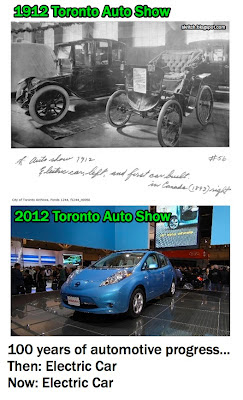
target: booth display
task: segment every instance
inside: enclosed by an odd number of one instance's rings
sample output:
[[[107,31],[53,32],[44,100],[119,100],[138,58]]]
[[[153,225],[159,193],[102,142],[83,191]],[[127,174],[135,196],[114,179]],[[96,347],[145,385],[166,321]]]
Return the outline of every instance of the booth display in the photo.
[[[119,252],[111,254],[95,263],[91,266],[83,270],[76,270],[71,274],[61,288],[61,296],[63,305],[76,311],[79,311],[98,314],[116,314],[128,312],[132,318],[138,317],[141,313],[146,302],[160,295],[167,293],[173,296],[175,292],[176,282],[176,277],[175,272],[169,260],[163,254],[151,251],[134,251],[130,252]]]

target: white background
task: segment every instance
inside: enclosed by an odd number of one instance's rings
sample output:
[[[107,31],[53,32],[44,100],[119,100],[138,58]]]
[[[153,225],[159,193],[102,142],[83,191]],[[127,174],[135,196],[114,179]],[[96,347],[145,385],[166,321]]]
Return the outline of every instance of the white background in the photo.
[[[22,395],[25,399],[33,398],[39,400],[45,397],[57,396],[62,399],[68,396],[90,399],[96,396],[100,399],[123,398],[173,397],[178,396],[182,399],[195,397],[198,399],[239,397],[241,393],[242,317],[241,293],[242,281],[241,243],[242,163],[242,47],[242,6],[234,2],[207,0],[202,2],[186,1],[149,2],[149,6],[171,7],[172,11],[169,20],[202,21],[230,21],[230,51],[231,55],[230,70],[231,74],[230,127],[230,149],[222,149],[181,148],[175,149],[82,149],[78,150],[62,149],[61,153],[69,155],[80,152],[82,156],[96,157],[114,165],[119,162],[122,168],[124,160],[132,164],[136,161],[137,166],[146,167],[146,163],[151,162],[155,168],[161,169],[165,161],[173,169],[188,165],[194,175],[200,176],[202,183],[223,184],[231,184],[233,191],[224,197],[204,196],[197,194],[165,192],[161,195],[155,190],[149,191],[136,185],[124,186],[107,182],[105,191],[101,181],[91,187],[92,181],[84,183],[75,178],[72,194],[91,198],[91,204],[172,204],[176,202],[182,204],[195,203],[212,205],[231,204],[231,337],[62,337],[10,337],[10,288],[9,269],[10,247],[10,206],[13,198],[67,196],[66,187],[71,181],[70,177],[63,177],[57,181],[49,178],[42,182],[36,176],[34,169],[18,169],[15,165],[16,160],[26,155],[58,155],[60,151],[56,149],[24,149],[11,149],[10,96],[10,22],[13,18],[13,9],[19,2],[11,1],[2,5],[1,36],[2,40],[1,75],[2,144],[1,169],[3,181],[1,188],[2,205],[1,226],[2,239],[1,253],[2,257],[1,292],[1,367],[0,372],[2,397],[12,399]],[[219,346],[222,351],[230,351],[230,356],[197,356],[190,358],[183,356],[172,357],[168,359],[162,356],[144,357],[107,357],[107,362],[118,362],[118,368],[115,374],[107,374],[107,378],[115,380],[113,389],[59,389],[53,390],[7,389],[7,378],[9,374],[6,362],[8,347],[12,343],[27,343],[50,346],[79,345],[86,343],[90,345],[129,345],[134,346],[144,343],[163,346]],[[89,2],[69,0],[55,3],[65,6],[85,7],[87,5],[102,7],[103,1]],[[210,164],[207,157],[213,154],[226,155],[228,160],[227,164]],[[122,5],[131,7],[145,2],[124,1],[112,2],[113,7]],[[41,378],[34,373],[18,374],[18,378]],[[48,2],[22,2],[22,4],[44,4]],[[68,357],[59,357],[58,361],[68,362]],[[28,362],[37,362],[28,356],[24,358]]]

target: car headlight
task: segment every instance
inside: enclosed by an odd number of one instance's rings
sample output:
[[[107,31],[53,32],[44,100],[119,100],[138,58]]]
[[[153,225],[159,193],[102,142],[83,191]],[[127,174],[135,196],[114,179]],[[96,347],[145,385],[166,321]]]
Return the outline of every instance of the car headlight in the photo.
[[[113,275],[109,277],[104,281],[99,285],[101,286],[105,286],[117,283],[126,278],[130,276],[133,273],[130,271],[125,270],[121,270],[119,271]]]
[[[77,269],[70,274],[69,275],[66,281],[68,283],[71,281],[74,276],[80,272],[80,271],[81,270]]]
[[[41,80],[37,78],[33,78],[31,81],[31,84],[33,87],[37,85],[40,81]]]

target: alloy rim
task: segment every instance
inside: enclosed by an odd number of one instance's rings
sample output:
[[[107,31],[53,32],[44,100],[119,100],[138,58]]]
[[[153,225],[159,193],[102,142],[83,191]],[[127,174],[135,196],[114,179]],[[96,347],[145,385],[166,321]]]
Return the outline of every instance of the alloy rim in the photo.
[[[170,220],[170,227],[173,229],[177,228],[178,224],[178,219],[176,217],[172,217]]]
[[[143,305],[143,297],[142,293],[139,292],[138,294],[137,292],[133,299],[133,309],[134,313],[138,314],[142,311]]]

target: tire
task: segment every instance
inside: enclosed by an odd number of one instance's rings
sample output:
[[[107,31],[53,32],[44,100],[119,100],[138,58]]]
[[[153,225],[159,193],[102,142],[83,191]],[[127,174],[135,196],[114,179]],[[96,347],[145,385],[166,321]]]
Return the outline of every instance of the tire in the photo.
[[[67,91],[63,88],[57,85],[48,85],[37,90],[31,99],[29,105],[29,112],[34,121],[38,122],[39,124],[46,125],[58,122],[65,116],[68,110],[70,101]]]
[[[206,126],[208,123],[211,117],[213,109],[213,95],[212,91],[210,87],[205,85],[206,86],[202,86],[199,92],[196,105],[196,115],[199,122],[202,126]]]
[[[130,108],[128,104],[127,95],[125,90],[118,90],[112,94],[109,99],[106,106],[106,115],[107,119],[111,126],[116,127],[123,127],[129,120],[131,116],[131,112]]]
[[[173,297],[176,291],[176,287],[174,279],[171,284],[170,291],[169,289],[168,296]]]
[[[175,100],[168,100],[163,106],[161,110],[158,118],[157,127],[157,133],[159,142],[162,147],[175,147],[179,140],[182,130],[182,121],[183,115],[181,107],[179,103]]]
[[[145,302],[145,296],[144,291],[140,288],[136,288],[138,289],[135,289],[131,296],[130,300],[129,305],[128,313],[131,318],[135,318],[139,317],[143,309]]]
[[[179,225],[179,221],[177,216],[176,215],[172,215],[169,222],[168,223],[169,228],[172,230],[173,230],[177,229]]]

